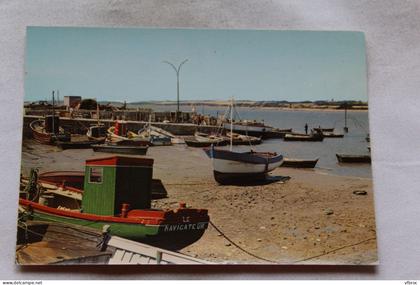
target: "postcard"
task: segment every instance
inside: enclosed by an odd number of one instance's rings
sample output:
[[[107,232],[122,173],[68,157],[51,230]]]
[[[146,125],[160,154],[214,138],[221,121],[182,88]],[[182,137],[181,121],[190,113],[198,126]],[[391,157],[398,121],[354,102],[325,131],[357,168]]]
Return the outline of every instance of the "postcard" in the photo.
[[[370,150],[365,40],[363,32],[332,31],[218,30],[131,28],[27,27],[22,154],[17,231],[16,262],[21,265],[88,264],[315,264],[369,265],[378,264]]]

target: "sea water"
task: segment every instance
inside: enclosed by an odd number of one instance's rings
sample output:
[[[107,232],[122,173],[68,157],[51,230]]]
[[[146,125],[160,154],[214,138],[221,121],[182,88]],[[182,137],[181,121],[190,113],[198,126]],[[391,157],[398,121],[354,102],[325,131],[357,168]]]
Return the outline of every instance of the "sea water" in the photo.
[[[366,137],[369,132],[368,115],[368,111],[347,111],[347,124],[349,132],[344,134],[345,118],[345,110],[285,110],[269,108],[259,108],[235,107],[241,119],[263,121],[267,125],[282,129],[292,128],[293,132],[304,133],[304,127],[307,123],[309,130],[316,127],[333,128],[335,133],[343,133],[345,138],[326,138],[321,142],[303,142],[285,141],[282,139],[273,139],[265,140],[261,145],[251,146],[253,150],[276,152],[290,158],[310,159],[319,158],[315,171],[323,172],[329,174],[370,178],[371,174],[371,164],[348,164],[338,163],[335,153],[354,154],[369,154],[368,148],[369,144],[366,140]],[[196,106],[196,111],[201,114],[216,116],[226,114],[226,107]],[[156,111],[174,111],[177,106],[169,105],[165,106],[159,105],[149,106]],[[234,146],[237,151],[243,151],[249,150],[249,146]],[[180,106],[181,111],[191,111],[191,106]],[[237,115],[235,119],[239,119]]]

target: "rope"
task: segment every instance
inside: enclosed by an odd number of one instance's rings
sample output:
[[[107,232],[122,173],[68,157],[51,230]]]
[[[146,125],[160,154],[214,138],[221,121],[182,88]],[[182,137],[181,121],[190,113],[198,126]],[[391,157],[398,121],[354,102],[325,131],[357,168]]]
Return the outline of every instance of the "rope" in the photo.
[[[377,237],[372,237],[353,244],[347,245],[331,250],[324,253],[306,258],[299,260],[298,260],[293,263],[297,263],[310,260],[313,259],[330,254],[343,249],[357,245],[364,243],[371,240],[375,240],[376,238]]]
[[[351,116],[348,117],[353,121],[353,122],[356,126],[361,128],[367,133],[369,133],[367,129],[363,126],[361,122],[360,122],[355,118],[354,118]]]
[[[241,251],[251,256],[260,260],[265,261],[271,263],[277,263],[279,262],[275,261],[258,256],[255,254],[243,248],[239,245],[233,241],[222,232],[212,221],[209,221],[209,224],[212,225],[215,230],[220,234],[228,241],[237,248]]]

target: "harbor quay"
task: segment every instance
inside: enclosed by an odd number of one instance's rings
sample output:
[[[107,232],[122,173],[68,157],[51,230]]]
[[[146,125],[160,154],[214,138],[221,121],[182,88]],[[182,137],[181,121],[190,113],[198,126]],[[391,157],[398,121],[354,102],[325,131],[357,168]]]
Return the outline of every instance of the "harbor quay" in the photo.
[[[217,126],[199,125],[188,123],[174,123],[152,122],[152,125],[156,126],[175,135],[186,136],[194,135],[196,131],[207,133],[215,132],[219,129]],[[78,134],[86,134],[86,130],[92,125],[97,123],[97,119],[83,118],[78,118],[60,117],[60,126],[71,133]],[[23,123],[23,135],[26,139],[31,137],[31,130],[29,126],[32,121],[38,120],[43,118],[42,116],[30,115],[25,115]],[[129,130],[136,131],[143,128],[148,122],[146,121],[137,121],[125,120]],[[116,120],[108,119],[101,119],[99,123],[103,124],[106,128],[113,126]]]

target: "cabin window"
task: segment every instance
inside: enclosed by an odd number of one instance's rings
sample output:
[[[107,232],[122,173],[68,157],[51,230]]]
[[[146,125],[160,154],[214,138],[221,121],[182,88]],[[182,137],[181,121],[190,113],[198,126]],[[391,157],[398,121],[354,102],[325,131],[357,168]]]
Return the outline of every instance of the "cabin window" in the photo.
[[[101,184],[103,181],[103,168],[101,167],[91,167],[89,171],[89,183],[96,183]]]

